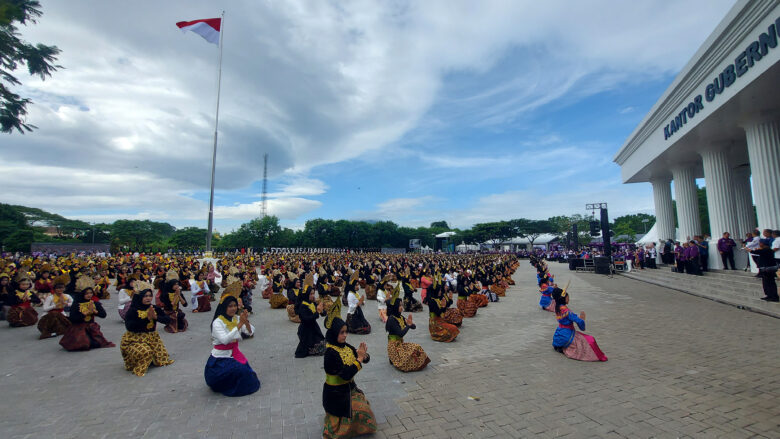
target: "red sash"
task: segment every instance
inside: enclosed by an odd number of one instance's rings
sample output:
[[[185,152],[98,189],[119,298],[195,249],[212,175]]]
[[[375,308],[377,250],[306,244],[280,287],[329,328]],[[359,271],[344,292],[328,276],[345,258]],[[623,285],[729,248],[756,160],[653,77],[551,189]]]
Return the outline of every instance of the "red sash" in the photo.
[[[247,364],[247,360],[238,347],[238,342],[234,340],[234,342],[227,344],[214,345],[214,348],[218,350],[233,350],[232,355],[235,360],[242,364]]]

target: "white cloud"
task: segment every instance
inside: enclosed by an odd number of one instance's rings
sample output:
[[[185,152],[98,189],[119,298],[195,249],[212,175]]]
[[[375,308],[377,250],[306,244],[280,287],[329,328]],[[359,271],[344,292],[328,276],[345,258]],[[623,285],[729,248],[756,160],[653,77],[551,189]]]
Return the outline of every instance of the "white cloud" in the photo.
[[[227,199],[262,178],[262,154],[271,154],[270,178],[283,181],[281,190],[272,193],[269,209],[281,216],[306,215],[322,203],[305,197],[325,195],[329,187],[309,171],[317,166],[349,160],[393,144],[412,130],[429,130],[429,119],[445,130],[452,124],[498,126],[515,123],[540,106],[565,105],[583,96],[675,71],[680,68],[731,4],[731,0],[681,2],[675,5],[675,19],[669,19],[667,2],[561,1],[488,2],[452,1],[222,2],[227,10],[217,189]],[[212,16],[220,4],[204,0],[195,2],[46,2],[39,24],[22,29],[27,40],[58,45],[64,51],[57,62],[67,67],[45,81],[26,77],[21,92],[34,98],[28,121],[41,127],[34,133],[3,138],[2,163],[21,179],[0,176],[9,193],[6,199],[29,203],[38,199],[40,207],[76,212],[105,210],[127,217],[147,213],[156,219],[202,217],[204,202],[192,197],[209,186],[217,48],[190,34],[180,34],[173,24],[180,19]],[[256,216],[257,202],[245,202],[237,206],[218,206],[217,213],[236,220]],[[53,171],[56,183],[41,184],[15,172],[29,163]],[[468,157],[470,166],[490,167],[525,161],[525,155],[504,158]],[[426,158],[434,167],[464,167],[461,157],[438,154]],[[419,208],[397,200],[378,209],[390,213]],[[559,139],[541,139],[555,145]],[[299,178],[285,181],[291,172]]]

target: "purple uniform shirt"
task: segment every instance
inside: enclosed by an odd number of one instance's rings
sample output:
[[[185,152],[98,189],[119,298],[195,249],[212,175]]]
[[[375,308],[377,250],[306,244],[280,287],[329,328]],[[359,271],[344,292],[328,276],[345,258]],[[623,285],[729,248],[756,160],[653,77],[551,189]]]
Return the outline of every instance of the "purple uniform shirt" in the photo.
[[[718,240],[717,247],[719,252],[731,252],[734,247],[736,247],[736,244],[734,240],[730,238],[726,239],[727,238],[721,238]]]

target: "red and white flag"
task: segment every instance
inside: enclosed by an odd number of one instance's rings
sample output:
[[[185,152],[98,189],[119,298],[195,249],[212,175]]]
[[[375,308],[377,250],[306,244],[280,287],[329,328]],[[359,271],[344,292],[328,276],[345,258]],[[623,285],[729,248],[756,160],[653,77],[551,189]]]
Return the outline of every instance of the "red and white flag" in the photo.
[[[175,24],[183,31],[191,31],[199,35],[209,42],[215,44],[219,45],[221,22],[221,18],[212,18],[208,19],[204,19],[189,21],[182,21]]]

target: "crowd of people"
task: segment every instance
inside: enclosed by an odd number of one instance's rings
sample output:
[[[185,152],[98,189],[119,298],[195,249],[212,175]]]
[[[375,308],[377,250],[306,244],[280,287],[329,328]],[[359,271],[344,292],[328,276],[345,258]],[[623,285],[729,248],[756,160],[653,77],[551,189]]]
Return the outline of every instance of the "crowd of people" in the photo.
[[[187,311],[198,314],[216,308],[210,323],[212,349],[204,367],[204,381],[209,388],[227,396],[241,396],[256,392],[262,384],[238,346],[255,335],[255,328],[250,321],[253,308],[262,300],[296,325],[299,344],[291,355],[300,358],[322,356],[326,375],[323,389],[324,437],[347,437],[374,431],[377,427],[368,401],[353,379],[370,357],[365,342],[356,347],[345,342],[348,334],[366,334],[372,331],[372,322],[382,323],[387,334],[387,352],[390,363],[401,372],[419,371],[432,362],[420,344],[405,340],[416,326],[413,314],[428,309],[429,336],[435,342],[452,343],[464,327],[463,320],[476,317],[477,310],[499,300],[513,283],[512,276],[519,264],[516,256],[508,254],[463,255],[389,255],[378,253],[281,253],[258,255],[235,254],[206,261],[195,256],[146,255],[142,254],[43,256],[10,255],[0,259],[0,309],[12,328],[37,325],[41,339],[60,336],[60,346],[72,352],[117,346],[103,336],[98,320],[107,318],[124,320],[125,330],[118,347],[126,370],[142,378],[153,368],[174,364],[158,331],[158,324],[171,335],[188,331]],[[110,316],[102,304],[116,293],[117,313]],[[377,312],[363,311],[370,301],[376,301]],[[318,319],[323,318],[326,334],[321,331]]]

